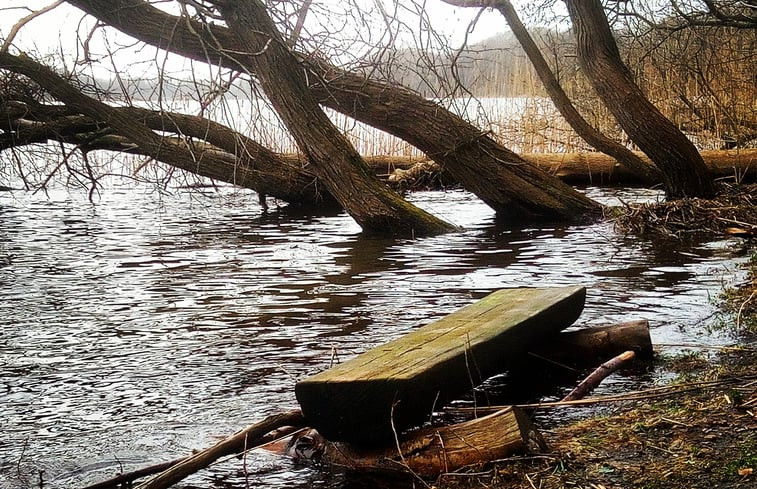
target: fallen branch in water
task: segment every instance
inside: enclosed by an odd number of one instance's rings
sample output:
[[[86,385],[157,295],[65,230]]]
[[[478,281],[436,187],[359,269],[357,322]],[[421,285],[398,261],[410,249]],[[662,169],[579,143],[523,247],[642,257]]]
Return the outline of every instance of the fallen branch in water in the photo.
[[[261,421],[253,424],[207,449],[198,452],[186,457],[139,469],[128,473],[122,474],[108,480],[88,486],[83,489],[108,489],[131,483],[136,479],[159,473],[156,477],[139,485],[136,489],[162,489],[170,487],[188,476],[208,466],[222,457],[239,453],[271,442],[278,438],[289,434],[304,426],[305,421],[300,410],[295,410],[271,416]]]
[[[606,362],[601,365],[588,376],[561,401],[570,401],[584,398],[590,392],[600,384],[605,378],[625,364],[635,358],[636,354],[632,351],[626,351]]]
[[[141,468],[133,471],[120,474],[112,478],[85,487],[82,489],[116,489],[123,486],[128,487],[129,484],[138,479],[159,473],[187,459],[187,456],[172,460]]]
[[[122,473],[109,479],[87,486],[81,489],[117,489],[123,487],[131,487],[131,483],[139,479],[160,473],[192,457],[191,455],[144,467],[128,472]],[[261,438],[262,441],[258,445],[247,447],[248,450],[268,444],[273,443],[280,439],[288,436],[302,428],[291,426],[286,426],[270,432]]]
[[[242,452],[247,449],[267,442],[265,435],[272,431],[285,426],[304,426],[304,418],[300,410],[294,410],[289,412],[271,416],[257,423],[251,425],[239,432],[209,448],[187,457],[186,459],[164,471],[152,479],[139,485],[136,489],[165,489],[180,481],[186,477],[208,466],[220,457]]]

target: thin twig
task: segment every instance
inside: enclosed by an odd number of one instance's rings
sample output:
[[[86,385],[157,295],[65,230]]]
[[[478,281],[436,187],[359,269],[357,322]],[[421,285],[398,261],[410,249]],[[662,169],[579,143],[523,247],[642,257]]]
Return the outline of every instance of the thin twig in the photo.
[[[737,331],[741,329],[741,320],[743,311],[746,305],[754,298],[755,294],[757,294],[757,290],[756,290],[751,293],[751,294],[741,305],[738,311],[736,318],[736,329]]]
[[[53,3],[39,10],[33,12],[19,20],[11,29],[7,37],[0,48],[0,52],[7,52],[13,40],[23,26],[37,17],[56,8],[63,3],[63,0],[58,0]]]
[[[730,385],[741,382],[757,379],[757,375],[743,377],[690,383],[679,386],[668,386],[630,392],[623,395],[604,396],[575,400],[511,405],[523,409],[542,409],[564,407],[581,407],[595,404],[617,402],[638,401],[683,394],[708,388]],[[490,414],[510,406],[500,406],[476,407],[477,414]],[[445,410],[450,413],[471,413],[474,408],[449,408]]]

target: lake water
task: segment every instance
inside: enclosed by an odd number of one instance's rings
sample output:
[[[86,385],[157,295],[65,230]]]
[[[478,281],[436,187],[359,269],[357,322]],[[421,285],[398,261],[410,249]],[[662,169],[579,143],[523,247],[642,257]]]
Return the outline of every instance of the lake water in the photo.
[[[366,239],[346,214],[310,215],[282,210],[262,215],[253,192],[232,189],[159,191],[152,187],[108,189],[93,206],[83,195],[54,190],[48,197],[19,192],[0,195],[0,489],[39,487],[40,476],[46,488],[77,488],[126,470],[185,455],[272,413],[296,407],[293,383],[328,366],[334,356],[340,361],[457,309],[500,287],[584,284],[589,288],[586,309],[578,323],[595,324],[647,317],[655,343],[716,345],[729,342],[729,338],[708,328],[716,321],[712,303],[722,286],[740,278],[740,242],[734,239],[653,240],[622,236],[609,224],[512,228],[495,223],[492,210],[464,191],[415,193],[411,201],[465,228],[463,232],[419,240]],[[244,463],[237,458],[188,479],[186,487],[359,487],[350,475],[324,473],[268,453],[252,453]],[[648,190],[586,189],[589,195],[605,202],[656,199],[660,195]],[[637,387],[660,379],[662,374],[624,380]],[[601,389],[619,389],[617,381]]]

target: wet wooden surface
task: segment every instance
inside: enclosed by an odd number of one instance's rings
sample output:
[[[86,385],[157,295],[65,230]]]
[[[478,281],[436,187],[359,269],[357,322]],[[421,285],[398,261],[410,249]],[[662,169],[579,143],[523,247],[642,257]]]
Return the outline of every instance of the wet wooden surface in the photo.
[[[510,361],[543,338],[548,337],[571,325],[582,312],[586,288],[579,286],[567,287],[502,289],[439,320],[433,322],[395,340],[368,351],[350,360],[297,383],[296,395],[308,423],[329,439],[368,444],[390,441],[396,432],[421,423],[428,418],[434,406],[438,407],[490,376],[506,369]]]

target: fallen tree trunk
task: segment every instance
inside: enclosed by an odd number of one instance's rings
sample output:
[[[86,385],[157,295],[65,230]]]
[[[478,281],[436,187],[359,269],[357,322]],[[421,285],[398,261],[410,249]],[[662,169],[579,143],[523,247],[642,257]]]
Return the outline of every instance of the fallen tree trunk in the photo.
[[[594,185],[632,185],[648,183],[625,169],[613,158],[605,154],[596,152],[582,152],[578,153],[538,153],[522,154],[523,158],[568,183]],[[383,157],[374,159],[367,157],[367,161],[378,174],[385,173],[390,184],[406,188],[416,188],[415,182],[443,181],[448,185],[455,183],[450,173],[443,173],[440,166],[419,157]],[[757,181],[757,149],[741,149],[739,150],[715,150],[701,151],[701,155],[714,178],[731,180],[742,183]],[[639,151],[635,153],[651,166],[651,161]]]
[[[134,144],[133,140],[118,134],[107,122],[82,115],[70,107],[45,105],[28,106],[15,101],[11,111],[8,104],[0,107],[0,151],[31,144],[42,144],[53,141],[75,145],[83,153],[94,151],[110,151],[147,156],[197,175],[255,190],[262,195],[269,195],[289,203],[315,206],[334,207],[338,205],[327,189],[319,184],[315,175],[303,168],[302,157],[276,154],[225,126],[200,117],[129,107],[110,107],[114,111],[155,131],[176,133],[182,138],[155,134],[162,142],[156,151]],[[177,147],[185,157],[174,158],[173,153]],[[187,135],[198,140],[186,140]]]
[[[632,173],[623,168],[616,160],[603,153],[588,153],[544,154],[535,154],[523,155],[527,160],[569,183],[606,184],[638,184],[643,182]],[[736,181],[749,180],[757,180],[757,149],[744,149],[740,150],[715,150],[701,151],[700,153],[713,178],[731,178]],[[651,160],[638,151],[637,153],[647,164],[652,165]]]
[[[290,188],[289,184],[282,180],[281,165],[272,165],[272,171],[259,171],[253,167],[242,168],[234,155],[215,151],[208,151],[197,154],[189,149],[186,144],[176,144],[158,134],[137,119],[138,115],[112,107],[100,101],[88,97],[52,70],[26,56],[16,56],[0,52],[0,69],[6,69],[27,76],[49,92],[53,97],[95,121],[107,121],[108,126],[133,142],[139,141],[140,151],[154,158],[190,172],[212,177],[217,173],[223,173],[228,178],[248,178],[253,188],[272,183],[274,180],[281,183],[282,187]],[[317,186],[313,186],[307,193],[318,195]],[[309,188],[300,184],[292,194],[296,194],[297,190]],[[315,196],[306,200],[316,200]],[[285,176],[291,173],[283,172]]]

